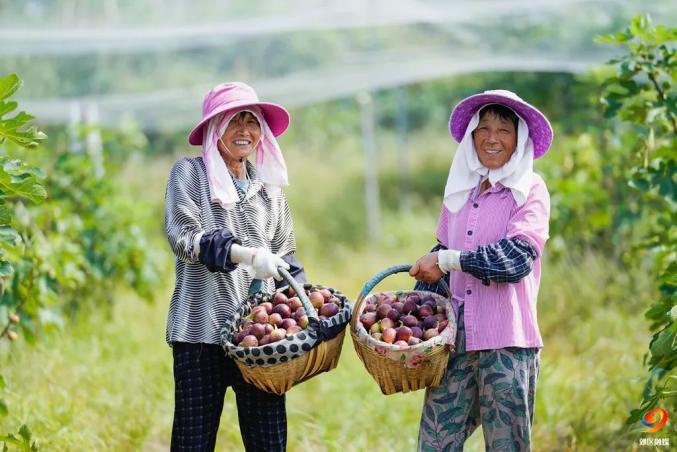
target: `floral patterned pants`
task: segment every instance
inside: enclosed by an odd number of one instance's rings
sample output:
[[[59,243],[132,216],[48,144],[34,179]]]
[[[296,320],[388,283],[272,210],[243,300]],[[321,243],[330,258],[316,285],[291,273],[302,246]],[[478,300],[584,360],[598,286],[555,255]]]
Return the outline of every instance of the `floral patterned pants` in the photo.
[[[456,352],[450,359],[448,367],[440,386],[427,389],[419,432],[418,447],[419,451],[462,451],[464,443],[481,422],[487,451],[531,451],[530,440],[536,382],[539,371],[540,355],[538,349],[512,347],[501,349],[465,352],[465,331],[463,325],[463,306],[459,311]]]

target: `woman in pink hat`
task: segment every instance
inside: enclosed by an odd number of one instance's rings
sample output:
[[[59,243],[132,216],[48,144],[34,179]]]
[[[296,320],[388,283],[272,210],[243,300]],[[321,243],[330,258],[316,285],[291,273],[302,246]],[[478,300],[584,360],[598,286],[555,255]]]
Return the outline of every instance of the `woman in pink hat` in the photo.
[[[536,305],[541,273],[541,258],[548,235],[550,200],[544,180],[533,171],[533,160],[548,152],[553,136],[549,122],[541,112],[509,91],[495,90],[468,97],[455,106],[450,119],[450,132],[459,144],[450,169],[437,230],[438,245],[416,262],[410,272],[416,279],[430,285],[417,284],[418,288],[436,289],[436,282],[443,277],[448,278],[458,325],[456,347],[440,386],[427,388],[419,433],[419,450],[461,451],[468,436],[481,424],[487,450],[530,450],[535,388],[539,370],[540,350],[543,345],[537,322]]]
[[[247,451],[281,451],[286,449],[286,420],[285,397],[262,391],[244,381],[236,364],[225,356],[220,344],[220,332],[226,321],[247,297],[252,278],[264,280],[263,290],[274,290],[272,278],[279,280],[278,267],[284,267],[300,282],[305,282],[303,268],[294,256],[296,246],[291,216],[282,187],[287,185],[287,169],[276,139],[289,125],[289,113],[279,105],[259,101],[253,89],[244,83],[221,84],[209,92],[203,102],[202,119],[189,135],[190,144],[202,146],[202,156],[180,158],[172,167],[166,189],[165,230],[175,256],[176,280],[168,315],[166,339],[174,352],[175,406],[171,450],[213,450],[227,386],[232,386],[236,394],[240,432]]]

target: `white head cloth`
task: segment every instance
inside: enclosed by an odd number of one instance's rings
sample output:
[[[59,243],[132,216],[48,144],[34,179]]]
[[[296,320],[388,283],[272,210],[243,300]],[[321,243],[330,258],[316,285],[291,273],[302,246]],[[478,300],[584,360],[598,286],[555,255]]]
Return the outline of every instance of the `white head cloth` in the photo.
[[[478,157],[474,145],[472,133],[479,123],[479,109],[472,118],[458,147],[451,166],[444,194],[444,203],[448,210],[453,213],[458,212],[464,205],[473,189],[487,176],[492,186],[499,182],[511,190],[513,197],[518,205],[524,204],[530,191],[533,173],[533,145],[526,122],[518,115],[517,145],[515,151],[511,157],[502,167],[491,170],[483,166]]]
[[[264,185],[267,192],[274,196],[283,186],[288,186],[288,178],[287,167],[276,139],[264,119],[261,109],[256,106],[250,106],[245,108],[228,112],[216,116],[209,121],[205,138],[203,142],[203,158],[206,168],[212,202],[218,203],[226,210],[232,209],[239,200],[233,181],[224,161],[218,150],[217,144],[233,117],[243,111],[248,111],[256,117],[261,127],[261,138],[256,147],[256,167],[258,177]]]

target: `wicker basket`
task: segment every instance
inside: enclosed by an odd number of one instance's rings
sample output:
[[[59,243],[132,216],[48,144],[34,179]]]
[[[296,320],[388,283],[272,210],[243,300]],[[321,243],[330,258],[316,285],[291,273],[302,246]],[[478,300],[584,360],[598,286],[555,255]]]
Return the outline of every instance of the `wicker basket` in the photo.
[[[351,334],[356,352],[367,370],[375,380],[384,394],[388,395],[400,392],[404,393],[421,389],[431,386],[438,386],[445,372],[456,335],[456,322],[449,300],[444,301],[446,308],[448,323],[443,336],[439,336],[407,349],[401,349],[358,333],[358,329],[365,331],[359,320],[365,306],[368,295],[375,286],[387,276],[401,272],[408,272],[411,266],[407,265],[402,265],[389,268],[378,274],[365,284],[356,302],[353,312],[351,323]],[[406,366],[408,353],[418,353],[424,358],[417,360],[416,367]],[[439,295],[423,291],[409,291],[424,295],[429,295],[442,298]],[[441,279],[440,283],[449,294],[448,285]],[[397,354],[399,358],[392,356]],[[420,354],[423,349],[425,353]],[[384,353],[389,351],[394,353]]]
[[[255,363],[245,359],[242,352],[245,348],[231,343],[234,329],[226,328],[222,332],[222,342],[227,354],[235,360],[245,380],[262,390],[280,395],[285,393],[295,385],[307,380],[320,373],[329,371],[335,368],[340,357],[346,327],[350,319],[351,305],[348,299],[337,291],[333,293],[343,301],[343,306],[338,314],[327,320],[320,320],[316,311],[306,296],[304,288],[324,287],[308,285],[302,286],[284,269],[280,267],[279,272],[284,277],[300,299],[309,318],[308,328],[294,336],[305,334],[303,350],[299,350],[297,355],[286,361],[270,365]],[[254,281],[250,289],[250,297],[239,313],[241,315],[246,314],[255,306],[261,302],[271,298],[274,294],[260,294],[261,281]],[[234,323],[238,323],[242,317],[237,317]],[[307,347],[313,347],[306,351]]]
[[[257,366],[251,368],[237,360],[237,364],[240,369],[244,379],[248,382],[265,391],[277,394],[283,394],[295,385],[307,380],[320,373],[329,371],[335,368],[339,360],[345,333],[345,328],[335,337],[327,341],[322,341],[309,351],[287,362],[267,367]]]

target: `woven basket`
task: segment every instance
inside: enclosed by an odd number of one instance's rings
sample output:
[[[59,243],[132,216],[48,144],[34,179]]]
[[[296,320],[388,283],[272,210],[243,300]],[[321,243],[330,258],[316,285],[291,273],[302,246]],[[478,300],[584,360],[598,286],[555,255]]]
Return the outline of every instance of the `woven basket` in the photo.
[[[234,332],[233,328],[225,327],[222,333],[222,342],[227,354],[235,360],[245,380],[262,390],[280,395],[285,393],[294,386],[320,373],[329,371],[335,368],[339,360],[346,327],[350,319],[351,307],[349,300],[337,291],[333,293],[343,301],[343,306],[338,314],[328,320],[320,320],[316,311],[305,294],[304,288],[321,287],[307,284],[302,287],[284,268],[278,268],[280,273],[294,290],[300,299],[309,318],[309,324],[307,328],[294,336],[304,335],[303,349],[299,349],[298,353],[289,360],[270,365],[254,363],[243,356],[244,347],[240,347],[230,342]],[[260,294],[261,282],[254,280],[250,289],[250,297],[234,320],[235,324],[256,305],[271,298],[274,294]],[[263,349],[263,347],[251,347],[254,348]]]
[[[309,351],[287,362],[265,367],[260,366],[250,367],[238,361],[237,364],[244,378],[248,382],[265,391],[277,394],[283,394],[289,390],[295,385],[307,380],[316,375],[334,369],[338,363],[345,333],[345,328],[337,336],[327,341],[320,342]]]
[[[356,302],[353,312],[351,323],[351,334],[356,352],[367,370],[375,380],[384,394],[388,395],[400,392],[404,393],[439,385],[446,369],[456,334],[456,323],[452,308],[449,300],[444,301],[446,308],[448,324],[444,331],[444,336],[439,336],[404,350],[358,333],[358,328],[365,331],[363,326],[359,323],[359,319],[364,309],[368,295],[375,286],[386,277],[393,274],[410,271],[411,265],[399,265],[387,269],[378,274],[365,284]],[[417,362],[417,367],[409,367],[405,365],[408,353],[418,353],[423,359]],[[431,292],[421,291],[409,291],[417,293],[423,296],[430,295],[438,299],[439,295]],[[449,293],[448,285],[441,279],[439,284]],[[396,360],[393,355],[400,356]],[[420,355],[421,350],[426,351]]]

